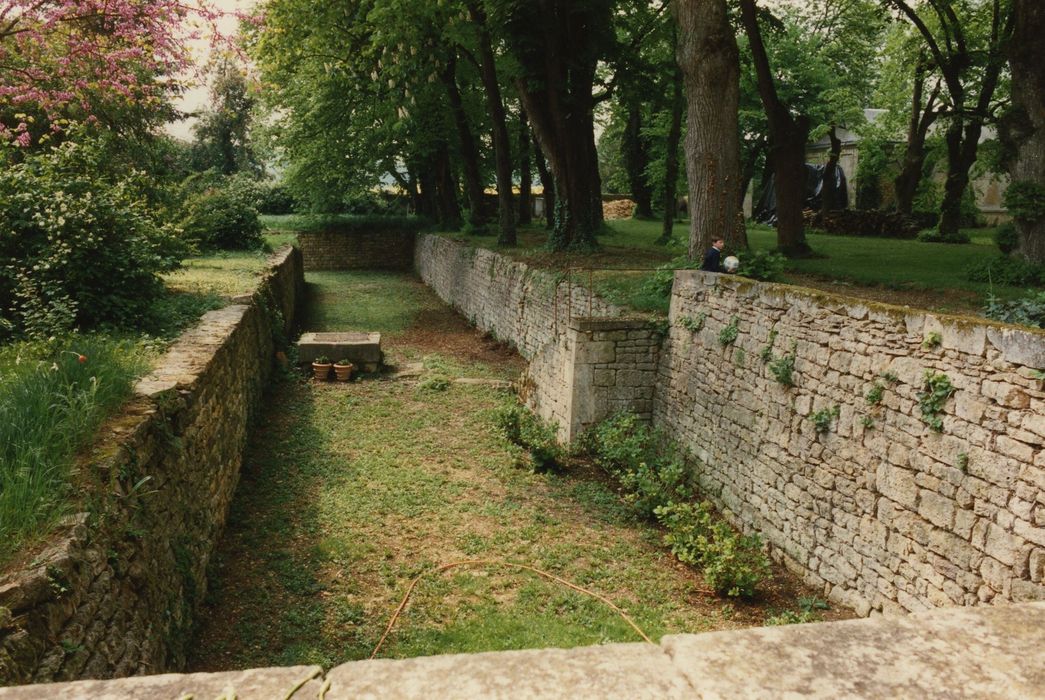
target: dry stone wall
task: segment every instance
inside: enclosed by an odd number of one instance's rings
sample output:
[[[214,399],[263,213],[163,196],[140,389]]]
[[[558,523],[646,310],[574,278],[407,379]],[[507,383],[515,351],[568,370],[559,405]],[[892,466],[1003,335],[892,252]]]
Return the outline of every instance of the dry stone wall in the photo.
[[[305,270],[312,271],[351,270],[359,269],[394,270],[409,270],[413,263],[415,236],[414,230],[374,228],[348,231],[326,231],[302,232],[297,235],[299,246],[303,252]]]
[[[172,345],[153,373],[140,381],[128,410],[104,428],[101,444],[80,468],[89,474],[91,513],[70,517],[49,546],[21,568],[0,575],[0,685],[156,673],[182,667],[195,609],[206,592],[206,569],[236,486],[248,427],[273,367],[276,339],[290,332],[304,285],[300,252],[290,249],[279,253],[251,299],[209,313]]]
[[[915,611],[931,607],[1045,599],[1045,394],[1038,370],[1045,367],[1045,334],[970,319],[931,315],[798,289],[697,272],[676,274],[671,309],[671,326],[661,361],[653,422],[692,452],[703,489],[744,528],[762,533],[778,557],[807,580],[861,613]],[[794,354],[793,387],[780,383],[760,355],[771,344],[771,361]],[[935,403],[925,395],[927,374],[948,379],[955,391]],[[735,343],[724,346],[722,330],[733,324],[737,330]],[[929,425],[937,417],[939,432]]]
[[[615,410],[629,408],[650,416],[659,340],[651,341],[657,332],[645,321],[623,318],[624,310],[592,295],[588,289],[493,252],[475,248],[442,236],[424,235],[419,237],[414,261],[417,272],[428,286],[480,329],[512,344],[529,363],[522,394],[529,405],[541,416],[558,424],[562,439],[570,440],[586,427],[609,416]],[[646,383],[643,389],[637,383],[641,378]]]

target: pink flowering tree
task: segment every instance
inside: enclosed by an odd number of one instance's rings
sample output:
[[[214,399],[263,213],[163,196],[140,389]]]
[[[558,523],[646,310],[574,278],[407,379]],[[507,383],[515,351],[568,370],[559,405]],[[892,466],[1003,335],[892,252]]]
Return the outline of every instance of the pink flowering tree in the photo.
[[[221,14],[205,0],[182,2],[175,0],[0,0],[0,139],[26,147],[49,131],[58,131],[67,119],[93,121],[99,112],[128,105],[147,108],[162,106],[191,66],[186,41],[214,27]]]

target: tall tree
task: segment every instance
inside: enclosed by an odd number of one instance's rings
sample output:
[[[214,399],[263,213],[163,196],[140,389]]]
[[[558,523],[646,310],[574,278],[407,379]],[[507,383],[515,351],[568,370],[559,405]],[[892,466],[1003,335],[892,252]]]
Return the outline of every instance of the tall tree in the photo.
[[[513,191],[511,149],[506,114],[496,67],[496,59],[485,12],[475,0],[470,0],[467,4],[468,13],[477,30],[479,53],[479,68],[492,124],[499,217],[499,229],[498,242],[502,245],[514,246],[517,241]]]
[[[621,139],[621,152],[623,164],[627,175],[631,198],[636,204],[634,216],[641,219],[653,219],[652,199],[653,193],[647,177],[647,168],[650,162],[650,147],[649,140],[643,132],[643,104],[636,98],[631,98],[626,108],[627,116]]]
[[[449,107],[454,119],[459,143],[466,196],[469,204],[469,224],[475,234],[485,231],[486,218],[484,199],[484,190],[481,177],[479,149],[462,97],[457,78],[457,49],[450,49],[444,69],[439,74],[446,90]]]
[[[912,213],[914,199],[921,181],[926,158],[926,142],[930,129],[936,122],[940,114],[939,96],[940,84],[935,80],[930,88],[927,84],[931,78],[931,66],[926,57],[922,56],[915,65],[906,140],[905,150],[900,170],[894,181],[894,185],[897,211],[908,216]]]
[[[531,149],[532,137],[528,119],[524,109],[520,108],[518,127],[518,139],[517,143],[519,178],[519,208],[518,221],[519,225],[528,225],[532,223],[532,195],[533,173],[531,158]]]
[[[883,0],[886,4],[893,7],[917,29],[943,79],[948,101],[948,123],[944,137],[947,150],[947,173],[938,229],[943,236],[958,236],[961,223],[961,200],[970,182],[970,170],[976,160],[983,127],[993,120],[996,107],[994,99],[1005,60],[1005,49],[1012,34],[1014,16],[1010,0],[990,0],[986,2],[931,0],[918,4],[903,0]]]
[[[777,233],[779,250],[789,257],[808,256],[812,251],[806,242],[802,210],[805,196],[805,150],[810,131],[810,118],[805,114],[795,114],[780,98],[758,20],[758,9],[754,0],[740,0],[742,20],[749,42],[756,74],[758,88],[766,113],[770,135],[770,159],[772,163],[777,197]],[[739,178],[739,168],[735,177]]]
[[[665,246],[672,238],[678,207],[677,187],[679,170],[679,147],[682,136],[683,113],[686,108],[682,72],[678,65],[674,65],[673,70],[670,125],[666,144],[662,223],[662,231],[657,243]]]
[[[1013,214],[1019,237],[1018,254],[1033,263],[1045,264],[1045,58],[1045,4],[1038,0],[1014,0],[1014,31],[1009,55],[1012,77],[1012,109],[1005,122],[1006,139],[1012,152],[1010,169],[1012,181],[1006,203]]]
[[[613,0],[534,0],[530,2],[497,0],[496,15],[503,20],[504,36],[520,70],[516,86],[555,181],[556,197],[555,227],[548,243],[553,250],[593,248],[602,216],[597,157],[594,140],[594,100],[593,91],[598,63],[613,43],[612,24]]]
[[[260,164],[251,143],[250,130],[255,99],[248,93],[246,81],[240,68],[230,59],[222,58],[214,66],[212,83],[210,89],[210,108],[202,113],[193,129],[195,138],[191,154],[192,166],[199,171],[214,168],[227,175],[239,172],[260,173]]]

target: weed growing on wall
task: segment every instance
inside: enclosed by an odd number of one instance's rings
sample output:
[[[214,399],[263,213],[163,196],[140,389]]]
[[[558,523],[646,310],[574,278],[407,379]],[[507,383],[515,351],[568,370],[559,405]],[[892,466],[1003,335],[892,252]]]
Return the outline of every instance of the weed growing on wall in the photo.
[[[727,347],[733,344],[737,339],[739,332],[739,318],[734,315],[728,325],[724,326],[719,333],[718,340],[722,346]]]
[[[778,336],[778,331],[774,329],[771,330],[766,343],[760,350],[759,355],[760,359],[765,363],[769,363],[773,358],[773,351],[775,342]]]
[[[941,373],[935,373],[930,370],[925,372],[923,390],[918,393],[919,406],[921,413],[922,419],[933,431],[938,433],[943,431],[943,423],[941,415],[945,402],[958,390],[952,384],[948,376]]]
[[[793,375],[796,361],[796,343],[792,343],[791,352],[779,358],[771,360],[768,364],[768,369],[778,383],[786,387],[794,387],[794,379]]]
[[[822,434],[829,432],[833,423],[840,415],[840,405],[835,406],[819,410],[811,415],[810,419],[814,424],[817,433]]]
[[[941,346],[943,341],[942,335],[938,332],[930,332],[925,338],[922,345],[923,349],[929,350],[937,348]]]
[[[865,396],[866,404],[874,406],[879,405],[883,400],[885,388],[880,382],[875,382]]]
[[[678,325],[684,329],[694,333],[702,330],[706,322],[707,314],[702,312],[695,316],[683,316],[678,320]]]

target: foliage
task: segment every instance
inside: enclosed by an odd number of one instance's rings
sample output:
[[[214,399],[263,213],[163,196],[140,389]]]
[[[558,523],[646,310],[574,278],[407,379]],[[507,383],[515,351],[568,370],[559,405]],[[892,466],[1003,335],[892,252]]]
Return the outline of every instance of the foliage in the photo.
[[[939,332],[933,331],[928,333],[923,341],[922,347],[925,349],[933,349],[939,347],[943,341],[942,335]]]
[[[772,329],[769,334],[766,344],[760,349],[759,354],[760,359],[765,363],[769,363],[773,358],[773,351],[776,339],[778,338],[779,333],[776,329]]]
[[[678,324],[681,327],[691,332],[697,332],[703,329],[706,321],[707,315],[705,312],[699,312],[696,317],[690,316],[684,316],[679,319]]]
[[[596,464],[610,475],[617,477],[627,471],[634,471],[640,463],[656,461],[656,447],[652,430],[633,413],[623,412],[617,414],[593,427],[582,437],[582,448],[593,457]]]
[[[811,597],[803,597],[799,599],[799,610],[786,610],[776,615],[768,617],[765,621],[765,626],[775,626],[793,624],[802,624],[819,621],[821,617],[820,612],[829,609],[828,603],[815,596]]]
[[[495,421],[507,440],[529,451],[532,467],[537,472],[556,471],[564,465],[565,454],[558,442],[557,431],[554,425],[542,419],[518,403],[512,403],[502,407],[496,415]]]
[[[1018,257],[999,257],[983,259],[967,267],[964,272],[965,278],[972,281],[983,282],[993,284],[1025,287],[1045,285],[1045,265],[1038,265]]]
[[[84,329],[101,326],[128,326],[138,321],[163,290],[158,274],[175,268],[185,251],[171,227],[158,223],[139,194],[141,172],[124,173],[121,179],[109,179],[102,164],[103,152],[95,141],[81,143],[69,142],[51,150],[30,155],[0,171],[0,301],[0,336],[14,333],[45,336],[74,328]]]
[[[1019,244],[1019,239],[1016,227],[1012,223],[1008,223],[1001,226],[996,230],[993,238],[995,243],[998,247],[1002,254],[1007,255],[1016,250]]]
[[[929,243],[960,244],[966,244],[970,242],[969,236],[963,232],[959,232],[955,234],[942,233],[937,229],[934,228],[922,230],[917,237],[918,242]]]
[[[790,353],[770,361],[767,365],[770,372],[778,383],[786,387],[794,387],[794,381],[793,375],[796,358],[796,350],[794,344]]]
[[[190,155],[192,165],[195,170],[204,171],[212,168],[225,175],[231,175],[240,172],[258,174],[262,171],[250,137],[250,130],[254,100],[248,93],[246,80],[242,69],[229,59],[222,59],[215,63],[210,91],[210,107],[201,114],[193,129],[194,139]]]
[[[840,415],[840,406],[836,405],[831,407],[826,407],[813,413],[810,418],[814,425],[817,433],[822,434],[829,432],[833,423]]]
[[[766,281],[773,281],[780,278],[785,268],[787,260],[784,256],[776,252],[770,251],[757,250],[750,251],[741,258],[740,264],[737,274],[754,279]]]
[[[869,405],[879,405],[883,399],[885,388],[883,384],[879,382],[875,382],[865,396],[866,403]]]
[[[718,341],[722,346],[726,347],[734,344],[738,337],[739,331],[739,317],[733,316],[728,324],[721,329],[718,335]]]
[[[68,335],[37,342],[17,342],[0,347],[0,561],[7,559],[30,538],[45,533],[50,525],[69,509],[67,505],[74,488],[71,478],[74,458],[78,450],[92,438],[101,422],[130,394],[132,381],[147,368],[141,350],[132,343],[91,335]]]
[[[287,186],[280,183],[261,183],[261,196],[257,207],[260,214],[271,215],[287,215],[296,212],[299,205]]]
[[[226,178],[217,186],[189,196],[185,204],[186,215],[181,224],[186,238],[201,249],[256,249],[262,245],[262,229],[256,205],[260,197],[259,191],[240,178]]]
[[[763,550],[760,538],[754,535],[739,535],[725,522],[715,520],[709,503],[673,503],[656,509],[656,517],[668,531],[665,542],[680,561],[702,569],[705,580],[717,593],[735,597],[750,597],[756,594],[758,585],[769,576],[769,562]]]
[[[1003,301],[993,295],[989,295],[984,309],[985,315],[989,318],[1000,321],[1034,327],[1045,328],[1045,291],[1037,291],[1019,299],[1011,301]]]
[[[1038,182],[1023,180],[1011,182],[1005,192],[1004,199],[1005,206],[1011,215],[1018,221],[1028,224],[1033,224],[1045,218],[1045,186]]]
[[[923,390],[917,394],[922,420],[935,432],[943,432],[943,423],[940,415],[943,410],[943,404],[958,390],[952,384],[948,376],[928,370],[925,374]]]

